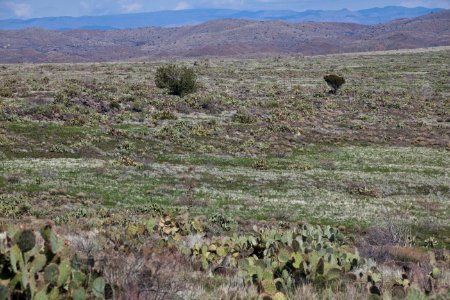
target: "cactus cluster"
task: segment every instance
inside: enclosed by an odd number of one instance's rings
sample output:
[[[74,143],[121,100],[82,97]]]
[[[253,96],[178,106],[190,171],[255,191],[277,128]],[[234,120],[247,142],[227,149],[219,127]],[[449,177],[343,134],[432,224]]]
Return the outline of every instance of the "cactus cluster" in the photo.
[[[201,265],[203,270],[207,270],[210,266],[223,267],[236,267],[239,258],[246,248],[245,243],[246,243],[245,238],[238,239],[234,239],[227,237],[223,237],[223,238],[212,241],[208,243],[196,243],[187,251],[190,255],[193,261],[200,258]]]
[[[343,234],[336,228],[328,226],[313,226],[304,224],[298,227],[286,229],[278,228],[259,228],[255,226],[253,234],[240,236],[224,237],[200,241],[192,246],[186,251],[186,244],[178,244],[184,253],[188,253],[193,261],[199,261],[203,270],[221,271],[232,268],[236,269],[246,284],[256,286],[263,299],[282,299],[296,288],[304,284],[311,283],[319,290],[329,289],[334,290],[345,288],[347,284],[359,285],[367,289],[372,298],[378,298],[382,293],[382,289],[388,289],[392,294],[399,295],[406,294],[410,286],[405,274],[403,278],[390,287],[383,285],[381,273],[377,270],[375,262],[360,257],[356,248],[352,249],[345,245]],[[439,276],[439,271],[436,267],[429,276],[431,281]]]
[[[218,239],[202,245],[196,243],[191,250],[191,256],[200,259],[203,270],[211,265],[215,268],[222,267],[237,267],[241,275],[247,284],[253,284],[257,286],[263,297],[278,299],[283,299],[285,293],[304,283],[313,282],[319,287],[328,287],[347,278],[357,278],[356,274],[350,273],[366,262],[354,251],[341,247],[342,235],[336,228],[304,225],[301,227],[284,231],[279,228],[265,229],[254,228],[255,233],[248,236],[237,236]]]
[[[171,215],[166,214],[156,219],[149,219],[147,223],[147,228],[149,232],[156,231],[160,236],[178,241],[180,240],[182,236],[186,236],[193,233],[203,233],[204,229],[203,222],[198,218],[190,219],[188,214],[183,214],[176,217],[172,217]]]
[[[104,298],[105,280],[92,272],[75,257],[71,257],[69,248],[65,241],[57,236],[50,225],[46,225],[38,232],[28,229],[22,230],[11,225],[7,231],[0,234],[0,299],[36,299],[40,300],[49,299],[71,298],[79,300],[91,298]]]
[[[415,292],[405,274],[395,283],[384,282],[381,274],[372,260],[367,260],[359,256],[357,249],[347,245],[344,234],[338,228],[329,226],[295,225],[284,223],[277,226],[253,227],[252,231],[239,234],[233,231],[229,236],[213,236],[206,220],[201,218],[191,218],[188,214],[178,215],[163,214],[152,218],[144,222],[126,223],[125,234],[119,234],[116,239],[118,244],[150,237],[155,239],[165,246],[175,247],[189,258],[193,266],[204,271],[223,274],[237,274],[247,286],[257,289],[263,299],[284,299],[300,286],[310,284],[320,291],[345,289],[349,284],[367,289],[371,299],[377,299],[386,293],[399,296]],[[440,276],[439,268],[435,267],[428,277],[431,283]],[[30,238],[23,237],[24,242]]]
[[[233,219],[231,217],[227,216],[222,213],[215,213],[209,218],[209,222],[210,222],[219,226],[224,230],[226,231],[230,231],[233,228],[237,226],[237,222]]]

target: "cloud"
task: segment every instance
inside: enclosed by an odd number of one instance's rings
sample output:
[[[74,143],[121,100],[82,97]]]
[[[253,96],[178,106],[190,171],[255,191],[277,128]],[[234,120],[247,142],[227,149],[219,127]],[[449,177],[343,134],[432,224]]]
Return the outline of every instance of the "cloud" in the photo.
[[[15,17],[21,18],[25,18],[31,16],[32,12],[32,8],[31,5],[22,3],[5,2],[5,6],[11,10]]]
[[[211,6],[216,7],[214,6],[226,7],[230,6],[231,7],[238,7],[246,5],[251,6],[258,6],[258,3],[263,1],[258,0],[254,1],[242,0],[202,0],[201,1],[197,1],[195,2],[199,2],[200,5],[207,6]]]
[[[148,10],[147,3],[139,0],[83,0],[79,2],[79,8],[82,14],[96,15],[100,15],[122,13],[131,13],[143,11]]]
[[[85,2],[86,1],[81,1],[80,4],[81,7],[85,10],[89,9],[90,7],[89,3]]]
[[[448,0],[408,0],[406,1],[402,1],[399,5],[406,7],[420,7],[418,6],[433,8],[441,8],[450,9],[450,1]]]
[[[142,10],[143,6],[142,4],[138,3],[129,3],[131,4],[126,4],[122,5],[122,7],[124,11],[129,13],[132,12],[136,12]]]
[[[185,10],[190,8],[192,6],[188,5],[190,4],[184,1],[181,2],[178,2],[175,8],[175,10]]]

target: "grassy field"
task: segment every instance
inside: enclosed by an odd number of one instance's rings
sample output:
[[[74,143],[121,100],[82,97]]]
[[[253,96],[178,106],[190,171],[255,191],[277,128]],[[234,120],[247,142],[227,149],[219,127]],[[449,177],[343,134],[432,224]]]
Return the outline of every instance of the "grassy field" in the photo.
[[[258,223],[297,222],[342,226],[358,240],[374,227],[390,224],[407,228],[421,246],[432,237],[438,250],[450,247],[450,113],[449,49],[428,52],[365,54],[313,57],[288,57],[238,60],[230,59],[202,59],[177,62],[193,67],[199,76],[200,90],[183,98],[168,95],[154,85],[155,68],[166,62],[131,62],[98,64],[0,65],[0,216],[4,224],[51,220],[61,226],[82,224],[89,231],[98,224],[93,221],[107,211],[131,216],[144,214],[157,206],[177,214],[185,213],[206,218],[219,214],[244,226]],[[347,82],[337,95],[330,94],[322,76],[329,73],[343,74]]]

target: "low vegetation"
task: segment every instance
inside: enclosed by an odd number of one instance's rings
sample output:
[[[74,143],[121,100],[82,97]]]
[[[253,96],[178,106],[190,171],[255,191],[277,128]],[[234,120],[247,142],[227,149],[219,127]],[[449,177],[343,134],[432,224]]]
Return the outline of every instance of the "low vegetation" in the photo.
[[[391,53],[312,57],[287,57],[259,59],[187,60],[176,63],[195,75],[197,89],[174,94],[167,82],[162,83],[176,67],[157,61],[96,64],[4,65],[0,69],[0,299],[104,298],[109,299],[441,299],[448,298],[450,282],[449,171],[449,112],[448,50],[417,53]],[[330,94],[323,74],[344,74],[347,84],[340,86],[339,93]]]
[[[172,95],[176,95],[182,97],[186,95],[194,92],[197,88],[197,82],[196,75],[193,69],[185,66],[179,66],[172,64],[161,66],[156,70],[155,81],[156,86],[163,89],[168,89]]]
[[[343,84],[345,84],[345,79],[342,77],[334,74],[330,74],[325,76],[324,77],[325,82],[332,88],[331,93],[336,94]]]
[[[14,226],[9,226],[6,231],[0,237],[0,248],[1,274],[0,299],[51,299],[70,298],[78,300],[92,298],[105,298],[105,279],[93,270],[94,261],[89,257],[81,259],[76,256],[71,257],[70,250],[64,240],[57,237],[49,224],[42,227],[39,233],[35,233],[33,229],[26,229],[22,230]]]

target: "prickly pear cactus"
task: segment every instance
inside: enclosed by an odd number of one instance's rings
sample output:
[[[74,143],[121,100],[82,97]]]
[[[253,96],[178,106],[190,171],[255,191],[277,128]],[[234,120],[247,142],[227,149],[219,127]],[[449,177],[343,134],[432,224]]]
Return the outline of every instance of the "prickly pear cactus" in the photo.
[[[300,285],[310,281],[320,288],[325,289],[336,285],[346,278],[356,278],[355,270],[365,264],[364,260],[360,258],[356,250],[345,249],[342,242],[343,236],[337,228],[305,225],[299,227],[286,230],[279,228],[260,228],[254,227],[254,234],[247,236],[237,236],[206,241],[202,244],[195,244],[191,249],[191,259],[199,259],[204,270],[209,268],[213,269],[218,266],[222,266],[225,259],[230,267],[237,267],[246,284],[256,285],[263,298],[283,299],[285,291],[291,291]]]
[[[13,299],[49,299],[72,298],[81,300],[91,298],[91,294],[99,299],[104,297],[105,282],[103,278],[94,276],[78,265],[74,264],[70,256],[70,251],[64,241],[56,235],[50,226],[45,226],[38,233],[30,229],[21,230],[13,226],[6,232],[0,233],[0,300]],[[39,245],[38,240],[44,241]]]
[[[193,264],[203,271],[224,273],[228,270],[235,271],[242,279],[245,284],[257,289],[260,294],[260,299],[285,299],[292,291],[305,284],[313,284],[316,289],[321,291],[340,290],[350,283],[367,289],[370,298],[379,298],[383,293],[381,288],[384,284],[381,273],[377,270],[375,262],[360,257],[356,248],[346,245],[344,236],[338,228],[329,226],[315,226],[304,224],[295,227],[284,224],[277,227],[267,227],[259,228],[255,225],[252,232],[247,235],[235,233],[231,236],[209,236],[203,230],[208,227],[197,218],[191,220],[186,214],[178,217],[164,215],[157,219],[152,218],[145,223],[147,233],[153,236],[157,236],[189,257]],[[409,292],[409,281],[401,280],[388,292],[399,297]],[[435,265],[428,277],[433,281],[440,277],[440,271]],[[209,221],[220,222],[217,218]]]

